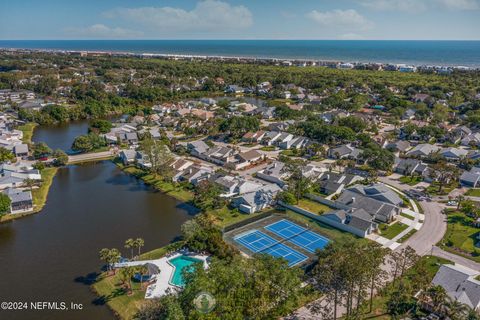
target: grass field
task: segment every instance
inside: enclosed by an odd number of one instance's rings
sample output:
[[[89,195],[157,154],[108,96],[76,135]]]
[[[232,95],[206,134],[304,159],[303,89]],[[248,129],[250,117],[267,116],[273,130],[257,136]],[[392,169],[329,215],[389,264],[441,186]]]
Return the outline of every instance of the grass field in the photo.
[[[276,149],[276,147],[274,146],[263,146],[265,147],[261,147],[260,150],[265,151],[275,151]]]
[[[252,214],[243,213],[236,209],[231,209],[226,206],[219,209],[209,210],[208,213],[213,215],[217,218],[216,223],[218,226],[222,228],[227,226],[244,220],[248,218],[251,218],[258,214],[273,210],[274,209],[268,208],[263,210]]]
[[[422,177],[414,176],[403,176],[398,180],[401,182],[407,184],[411,186],[413,186],[417,184],[422,181]]]
[[[480,230],[480,228],[476,228],[472,224],[474,220],[457,211],[452,211],[448,213],[447,230],[443,238],[440,243],[441,248],[453,253],[458,254],[475,261],[480,262],[480,248],[476,248],[475,243],[480,240],[475,239]]]
[[[401,216],[411,220],[415,220],[413,219],[415,218],[407,214],[402,212],[403,213],[400,213]]]
[[[429,186],[427,187],[426,192],[431,195],[446,195],[448,194],[459,185],[458,184],[457,182],[452,182],[443,186],[441,192],[439,192],[439,184],[438,182],[434,182]]]
[[[405,224],[398,222],[397,222],[391,225],[383,224],[381,224],[379,228],[381,232],[381,236],[382,236],[388,239],[392,239],[403,231],[409,227]]]
[[[17,129],[22,131],[23,133],[23,137],[22,141],[26,143],[30,143],[33,135],[34,129],[38,124],[36,123],[31,122],[27,123],[18,127]]]
[[[470,189],[464,194],[467,196],[471,196],[480,197],[480,189],[478,188],[474,188],[476,189]]]
[[[332,210],[331,208],[325,205],[315,201],[308,199],[299,199],[298,205],[297,203],[296,206],[309,211],[316,214],[322,214],[324,213]]]
[[[405,235],[396,241],[399,243],[402,243],[406,241],[408,239],[414,234],[418,231],[415,229],[410,230],[406,235]]]
[[[132,281],[133,294],[129,295],[123,285],[119,273],[113,275],[107,275],[106,273],[102,273],[92,287],[98,296],[96,300],[96,304],[107,304],[120,319],[133,319],[139,309],[145,302],[144,295],[145,297],[145,289],[141,288],[140,283]]]

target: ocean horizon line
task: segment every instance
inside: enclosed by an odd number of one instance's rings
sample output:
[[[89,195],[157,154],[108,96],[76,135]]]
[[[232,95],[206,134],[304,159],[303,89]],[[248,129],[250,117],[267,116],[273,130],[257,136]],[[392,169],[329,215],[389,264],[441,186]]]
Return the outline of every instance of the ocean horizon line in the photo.
[[[418,66],[474,67],[480,68],[480,40],[299,40],[218,40],[178,40],[174,39],[158,40],[119,40],[88,40],[0,40],[0,49],[22,49],[26,50],[108,52],[108,53],[158,55],[240,58],[304,60],[309,61],[329,61],[392,64],[404,64]]]

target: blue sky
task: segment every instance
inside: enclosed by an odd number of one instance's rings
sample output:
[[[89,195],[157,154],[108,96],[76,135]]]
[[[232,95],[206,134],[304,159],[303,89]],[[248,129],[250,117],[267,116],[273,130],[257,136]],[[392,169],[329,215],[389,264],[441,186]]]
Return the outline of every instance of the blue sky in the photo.
[[[129,0],[86,0],[78,1],[56,0],[0,0],[0,39],[6,40],[17,39],[383,39],[480,40],[480,0],[249,0]]]

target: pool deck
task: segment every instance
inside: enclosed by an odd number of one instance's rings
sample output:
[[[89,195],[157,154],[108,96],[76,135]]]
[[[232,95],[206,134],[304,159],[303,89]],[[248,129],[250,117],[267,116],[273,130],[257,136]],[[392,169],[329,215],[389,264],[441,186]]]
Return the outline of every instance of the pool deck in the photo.
[[[146,290],[145,299],[149,299],[158,298],[170,292],[175,292],[181,289],[180,288],[170,283],[170,281],[174,273],[175,269],[173,265],[168,262],[170,260],[183,255],[203,261],[204,269],[208,268],[207,258],[210,256],[195,253],[181,252],[177,252],[158,259],[152,260],[130,261],[131,262],[118,263],[113,266],[117,268],[143,265],[149,263],[155,264],[159,268],[160,272],[159,274],[152,276],[153,283],[148,286]]]

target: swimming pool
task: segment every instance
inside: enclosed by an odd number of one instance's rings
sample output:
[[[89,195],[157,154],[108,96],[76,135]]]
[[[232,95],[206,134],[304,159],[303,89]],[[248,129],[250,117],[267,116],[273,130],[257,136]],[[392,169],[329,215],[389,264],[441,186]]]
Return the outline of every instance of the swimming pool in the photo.
[[[185,270],[190,271],[193,264],[197,263],[198,262],[203,262],[202,260],[182,255],[167,261],[174,267],[174,272],[170,280],[170,283],[176,286],[180,287],[184,287],[185,283],[182,274],[183,270]]]

